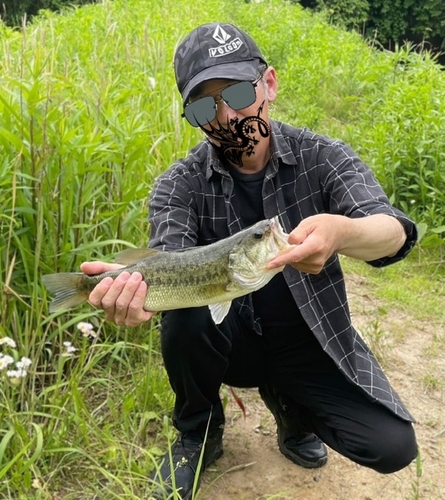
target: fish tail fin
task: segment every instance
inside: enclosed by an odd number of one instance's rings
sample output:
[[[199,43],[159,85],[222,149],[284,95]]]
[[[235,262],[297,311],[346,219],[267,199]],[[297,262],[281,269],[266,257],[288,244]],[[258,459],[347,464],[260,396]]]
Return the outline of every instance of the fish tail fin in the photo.
[[[42,280],[46,287],[54,297],[54,298],[50,304],[49,311],[54,312],[59,310],[72,308],[82,304],[87,300],[89,292],[83,287],[81,287],[82,279],[84,277],[84,273],[57,273],[55,274],[42,275]]]

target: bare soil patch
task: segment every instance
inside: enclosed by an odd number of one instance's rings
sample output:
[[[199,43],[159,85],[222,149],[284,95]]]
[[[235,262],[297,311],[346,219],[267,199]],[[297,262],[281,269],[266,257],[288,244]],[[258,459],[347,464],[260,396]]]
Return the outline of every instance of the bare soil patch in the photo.
[[[298,467],[284,457],[278,450],[274,419],[262,402],[256,390],[236,390],[248,409],[246,420],[231,397],[226,411],[227,422],[224,440],[226,454],[204,474],[198,500],[262,500],[274,498],[282,500],[414,500],[445,500],[445,418],[444,409],[445,361],[444,350],[445,328],[443,324],[419,322],[406,311],[392,310],[380,314],[382,305],[377,297],[373,296],[371,286],[358,275],[347,276],[348,292],[354,324],[362,333],[380,359],[390,380],[417,420],[416,431],[423,466],[419,478],[415,462],[398,473],[383,475],[357,465],[329,449],[328,465],[320,469],[308,470]]]

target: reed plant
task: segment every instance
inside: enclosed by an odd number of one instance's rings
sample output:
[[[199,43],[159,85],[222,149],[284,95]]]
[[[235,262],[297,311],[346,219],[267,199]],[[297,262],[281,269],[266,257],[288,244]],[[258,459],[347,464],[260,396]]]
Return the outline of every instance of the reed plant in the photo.
[[[425,220],[431,229],[434,214],[442,221],[443,141],[443,108],[436,101],[444,83],[433,65],[407,53],[403,68],[390,54],[378,54],[353,35],[326,24],[322,17],[309,14],[296,5],[275,0],[252,4],[231,0],[197,0],[192,4],[170,0],[116,0],[55,14],[45,11],[19,33],[0,25],[0,282],[0,340],[0,392],[0,498],[52,498],[57,493],[62,498],[98,498],[141,498],[148,491],[147,476],[174,433],[166,419],[174,401],[162,366],[156,322],[129,330],[105,323],[102,314],[87,305],[73,311],[50,314],[41,275],[50,272],[77,270],[82,260],[107,259],[127,246],[145,246],[149,237],[146,202],[154,179],[201,138],[200,133],[183,122],[173,74],[173,51],[179,40],[197,24],[218,20],[238,23],[253,35],[279,73],[281,88],[274,116],[300,126],[308,126],[346,138],[368,158],[395,201]]]

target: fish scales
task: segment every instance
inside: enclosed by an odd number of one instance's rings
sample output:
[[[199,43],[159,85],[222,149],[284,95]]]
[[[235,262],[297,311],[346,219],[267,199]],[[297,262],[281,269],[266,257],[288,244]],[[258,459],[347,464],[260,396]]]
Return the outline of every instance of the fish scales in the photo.
[[[136,265],[144,277],[150,291],[147,296],[145,306],[148,310],[158,310],[162,307],[177,308],[183,303],[185,294],[191,297],[196,306],[207,305],[208,301],[225,293],[230,281],[230,276],[228,266],[228,256],[224,249],[217,249],[214,253],[205,252],[205,247],[199,247],[183,252],[170,252],[166,255],[160,254],[154,258],[149,260],[148,267],[144,269],[143,265]],[[158,266],[158,262],[166,261]]]

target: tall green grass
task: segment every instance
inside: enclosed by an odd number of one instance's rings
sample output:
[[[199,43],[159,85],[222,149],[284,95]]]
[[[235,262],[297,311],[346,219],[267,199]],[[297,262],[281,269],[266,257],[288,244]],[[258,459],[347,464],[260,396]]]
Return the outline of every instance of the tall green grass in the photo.
[[[149,236],[146,201],[155,177],[194,145],[201,135],[180,118],[181,108],[173,78],[173,52],[178,41],[197,24],[217,20],[235,22],[250,32],[259,42],[267,58],[279,71],[280,89],[274,117],[347,139],[370,163],[394,201],[411,212],[439,235],[443,219],[443,160],[444,150],[443,75],[431,61],[422,59],[405,49],[394,55],[374,52],[354,35],[329,26],[321,18],[302,11],[301,7],[273,0],[254,5],[232,0],[197,0],[192,4],[170,0],[116,0],[59,14],[45,12],[21,33],[0,26],[0,281],[0,336],[13,338],[17,347],[0,346],[1,353],[11,355],[17,362],[23,355],[33,360],[27,376],[14,382],[1,370],[0,426],[0,498],[52,498],[56,491],[63,498],[95,498],[99,491],[106,498],[140,498],[148,488],[146,478],[173,431],[164,420],[174,403],[161,362],[156,323],[128,330],[104,323],[102,314],[88,306],[62,314],[49,314],[47,296],[40,279],[45,272],[76,270],[83,260],[106,259],[127,245],[145,246]],[[91,321],[98,336],[89,340],[75,326],[81,321]],[[67,357],[66,341],[78,349]]]

